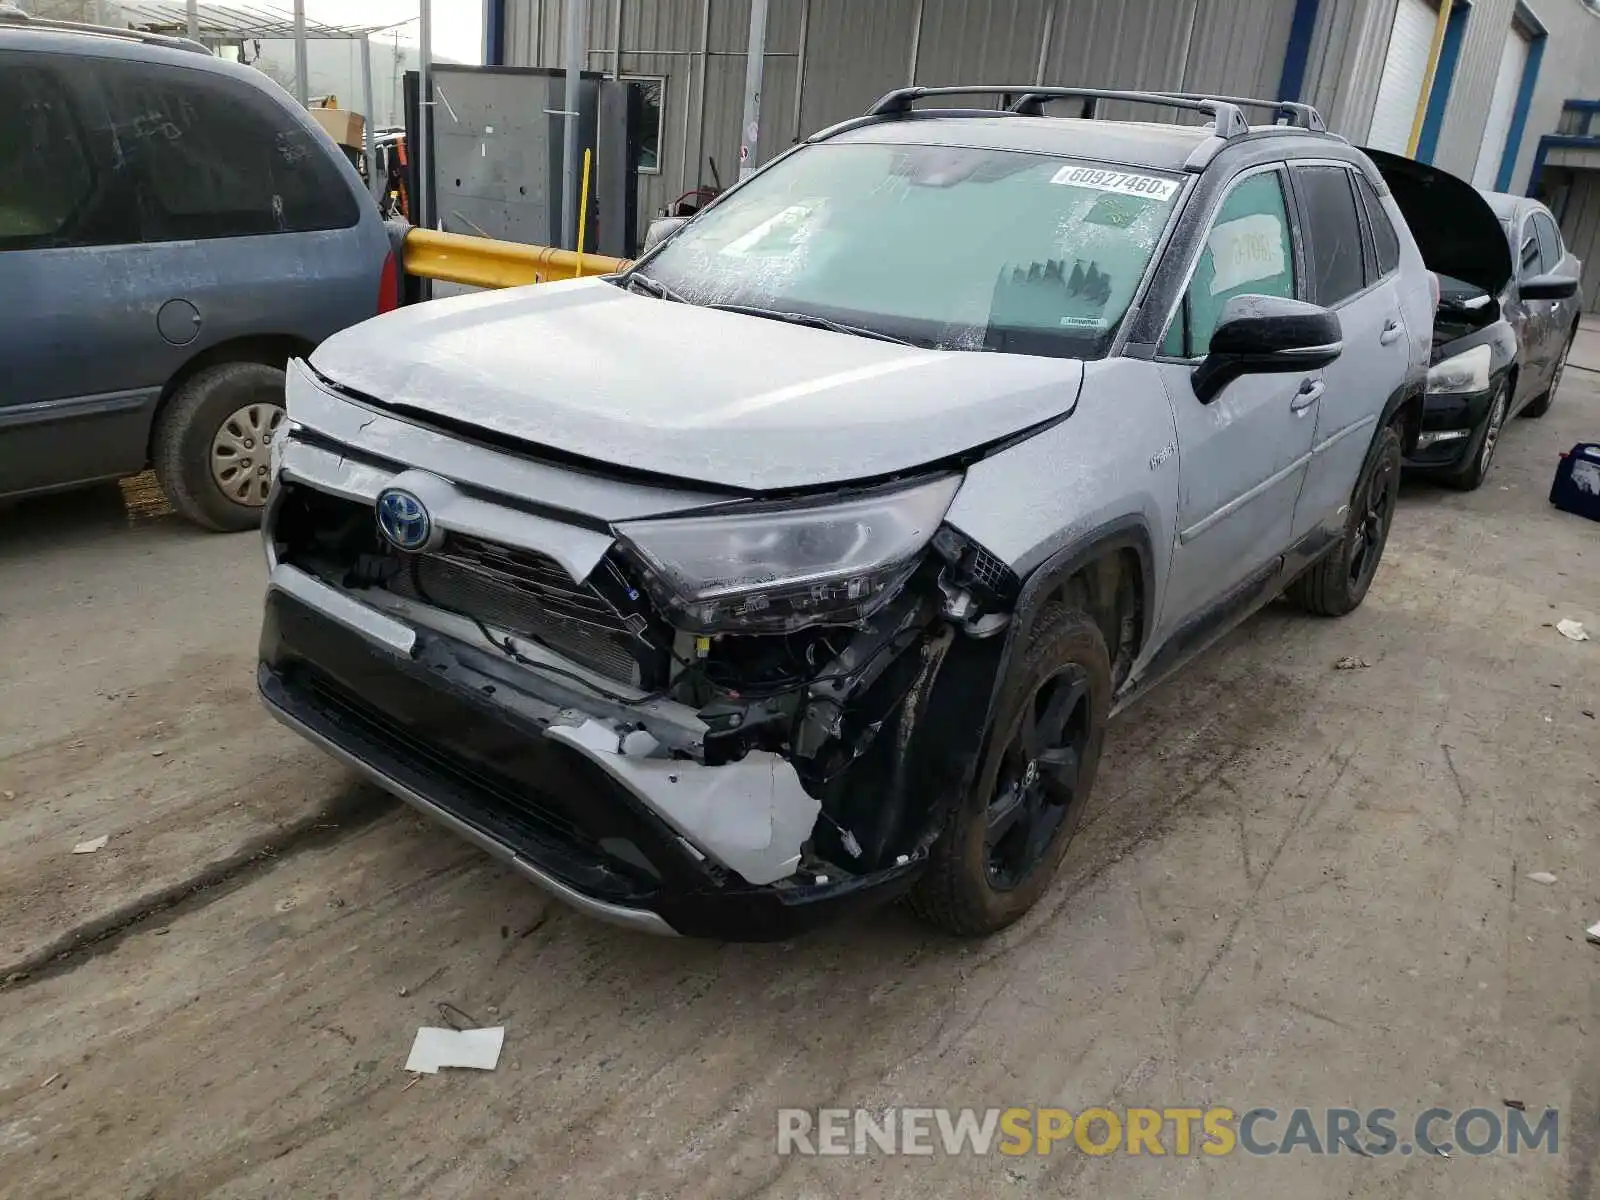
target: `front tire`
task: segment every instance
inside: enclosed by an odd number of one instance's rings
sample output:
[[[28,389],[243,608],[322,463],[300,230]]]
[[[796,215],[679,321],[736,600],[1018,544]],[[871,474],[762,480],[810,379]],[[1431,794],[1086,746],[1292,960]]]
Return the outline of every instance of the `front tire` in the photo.
[[[269,487],[271,443],[285,418],[283,370],[256,362],[234,362],[205,367],[181,385],[158,416],[154,442],[154,469],[171,505],[184,517],[210,530],[237,531],[258,527]]]
[[[986,772],[972,793],[953,805],[946,827],[932,849],[929,866],[910,897],[917,915],[949,933],[971,936],[996,932],[1022,917],[1048,888],[1085,809],[1097,771],[1111,699],[1111,664],[1103,636],[1093,618],[1053,603],[1039,613],[982,754]]]
[[[1491,401],[1484,423],[1471,441],[1469,450],[1462,464],[1455,470],[1442,476],[1441,480],[1449,486],[1465,491],[1476,490],[1487,477],[1504,425],[1509,407],[1510,392],[1507,383],[1503,382]]]
[[[1344,616],[1361,604],[1376,573],[1387,539],[1397,503],[1402,461],[1402,446],[1399,431],[1392,425],[1381,430],[1354,491],[1344,532],[1338,545],[1292,583],[1285,593],[1289,599],[1310,613],[1327,616]]]
[[[1545,415],[1549,410],[1562,377],[1567,360],[1576,331],[1575,327],[1562,350],[1561,355],[1553,372],[1548,389],[1524,407],[1520,415],[1525,418],[1536,419]]]

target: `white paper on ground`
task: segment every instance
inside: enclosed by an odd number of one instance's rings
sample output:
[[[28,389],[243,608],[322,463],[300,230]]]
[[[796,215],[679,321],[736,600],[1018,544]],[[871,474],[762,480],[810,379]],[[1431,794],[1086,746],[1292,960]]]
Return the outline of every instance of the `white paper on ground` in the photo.
[[[97,852],[108,843],[108,835],[101,836],[76,844],[72,850],[72,854],[88,854]]]
[[[460,1067],[487,1070],[495,1070],[503,1043],[504,1027],[464,1030],[433,1027],[420,1027],[416,1035],[404,1069],[411,1072],[436,1073],[440,1067]]]
[[[1600,944],[1600,921],[1586,930],[1588,940],[1596,944]]]
[[[1580,622],[1569,619],[1562,619],[1556,623],[1557,630],[1564,636],[1571,640],[1578,641],[1590,640],[1584,625]]]

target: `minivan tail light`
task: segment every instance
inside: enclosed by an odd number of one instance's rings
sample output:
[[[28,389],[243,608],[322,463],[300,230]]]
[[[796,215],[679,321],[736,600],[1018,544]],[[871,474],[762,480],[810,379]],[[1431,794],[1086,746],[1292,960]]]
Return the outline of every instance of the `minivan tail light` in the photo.
[[[381,314],[391,311],[399,307],[399,275],[397,257],[391,250],[386,256],[381,272],[377,302],[377,313]]]

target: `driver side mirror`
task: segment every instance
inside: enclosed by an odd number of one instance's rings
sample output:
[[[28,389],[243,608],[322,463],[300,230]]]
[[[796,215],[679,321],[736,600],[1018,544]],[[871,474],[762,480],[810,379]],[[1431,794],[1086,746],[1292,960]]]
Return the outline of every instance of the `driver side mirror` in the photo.
[[[1520,296],[1525,300],[1561,300],[1569,298],[1576,294],[1579,280],[1575,277],[1549,273],[1534,276],[1518,284]]]
[[[1242,295],[1228,300],[1211,338],[1208,355],[1193,369],[1192,388],[1201,403],[1210,403],[1230,383],[1244,374],[1305,372],[1323,367],[1335,360],[1342,351],[1342,331],[1338,316],[1327,308],[1293,299],[1260,295]]]

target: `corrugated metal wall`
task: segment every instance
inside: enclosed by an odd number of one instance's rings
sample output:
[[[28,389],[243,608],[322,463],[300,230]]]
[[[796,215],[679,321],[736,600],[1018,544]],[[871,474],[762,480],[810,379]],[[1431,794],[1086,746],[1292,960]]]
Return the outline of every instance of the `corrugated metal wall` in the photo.
[[[1516,0],[1475,0],[1469,15],[1434,162],[1443,169],[1467,179],[1472,177],[1484,133],[1492,96],[1501,62],[1503,43],[1512,35],[1511,26]]]
[[[884,92],[911,81],[915,53],[915,83],[934,85],[969,82],[1177,88],[1275,96],[1294,6],[1289,0],[793,0],[770,0],[759,156],[763,162],[800,137],[862,112]],[[640,209],[643,220],[696,184],[713,182],[708,161],[714,157],[723,184],[736,178],[749,14],[749,0],[590,0],[588,27],[588,67],[609,72],[615,67],[620,2],[621,73],[665,76],[662,173],[642,180]],[[561,66],[562,0],[507,0],[506,51],[508,65]],[[795,96],[805,30],[803,95]]]
[[[763,162],[801,136],[861,112],[883,92],[912,80],[924,84],[1036,81],[1045,83],[1177,88],[1276,96],[1296,0],[770,0],[760,156]],[[711,158],[724,185],[736,178],[749,0],[589,0],[588,67],[666,77],[662,171],[641,184],[641,219],[646,219],[679,194],[711,179]],[[1361,144],[1367,135],[1397,0],[1320,0],[1301,95],[1321,108],[1331,128]],[[1575,0],[1527,0],[1550,34],[1512,181],[1513,191],[1524,188],[1538,137],[1553,130],[1563,98],[1600,93],[1600,24]],[[1470,178],[1517,0],[1473,0],[1434,160],[1446,169]],[[561,65],[561,0],[507,0],[507,62],[513,65]],[[805,87],[796,94],[802,61]]]
[[[1511,183],[1512,191],[1524,192],[1541,135],[1555,132],[1564,100],[1575,98],[1594,98],[1600,94],[1600,22],[1576,0],[1560,4],[1551,0],[1530,0],[1534,12],[1549,31],[1542,56],[1540,70]]]
[[[1366,139],[1397,0],[1321,0],[1307,68],[1305,96],[1322,110],[1331,128],[1360,144]],[[1600,23],[1576,0],[1527,0],[1529,8],[1549,32],[1510,187],[1513,192],[1524,191],[1539,137],[1554,130],[1564,98],[1591,96],[1600,91]],[[1473,0],[1433,161],[1453,173],[1470,179],[1482,137],[1505,41],[1511,34],[1517,0]]]
[[[1591,312],[1600,307],[1600,172],[1592,170],[1573,171],[1558,209],[1563,239],[1571,252],[1583,261],[1580,298],[1584,309]]]

